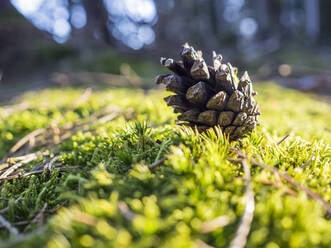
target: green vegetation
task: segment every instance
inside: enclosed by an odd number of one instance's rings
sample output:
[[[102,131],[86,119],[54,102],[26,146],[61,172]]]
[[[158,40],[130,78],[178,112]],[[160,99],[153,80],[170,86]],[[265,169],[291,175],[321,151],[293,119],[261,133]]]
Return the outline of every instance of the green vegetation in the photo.
[[[257,98],[262,110],[261,126],[250,136],[239,142],[229,143],[219,131],[198,135],[192,130],[175,126],[175,116],[161,99],[168,93],[161,91],[150,91],[118,89],[95,92],[89,97],[82,97],[82,89],[54,89],[25,95],[16,101],[14,106],[0,107],[0,158],[4,157],[18,140],[35,130],[42,128],[46,130],[19,150],[7,164],[0,163],[0,179],[5,170],[25,159],[17,157],[23,154],[40,151],[33,160],[19,167],[11,176],[18,175],[16,179],[0,180],[0,214],[19,232],[17,236],[1,225],[0,232],[0,247],[197,247],[204,243],[216,247],[228,247],[236,232],[245,208],[245,177],[242,164],[228,161],[238,156],[230,148],[236,147],[258,160],[289,174],[297,182],[322,196],[327,204],[331,204],[331,189],[330,150],[331,132],[330,106],[298,92],[281,88],[271,83],[255,86],[259,94]],[[255,213],[246,247],[331,247],[331,225],[330,218],[320,201],[309,197],[303,190],[288,183],[271,171],[254,166],[249,162],[252,186],[255,197]],[[226,216],[224,226],[206,231],[206,222],[219,216]],[[164,157],[165,161],[155,168],[153,166]],[[286,134],[291,134],[288,138],[277,144]],[[31,175],[19,176],[30,172],[36,172]]]

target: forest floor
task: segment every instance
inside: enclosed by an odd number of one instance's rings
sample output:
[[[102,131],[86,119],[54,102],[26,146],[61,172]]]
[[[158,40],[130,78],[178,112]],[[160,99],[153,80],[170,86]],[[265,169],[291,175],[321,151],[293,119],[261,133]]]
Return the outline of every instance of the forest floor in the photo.
[[[176,116],[162,99],[169,93],[160,90],[122,89],[95,90],[69,87],[46,89],[36,92],[27,92],[8,105],[0,105],[0,247],[214,247],[265,247],[269,248],[286,247],[331,247],[331,147],[331,106],[310,95],[278,86],[271,82],[255,85],[258,94],[257,99],[262,110],[261,125],[251,135],[238,142],[229,142],[218,130],[199,135],[192,130],[174,125]]]

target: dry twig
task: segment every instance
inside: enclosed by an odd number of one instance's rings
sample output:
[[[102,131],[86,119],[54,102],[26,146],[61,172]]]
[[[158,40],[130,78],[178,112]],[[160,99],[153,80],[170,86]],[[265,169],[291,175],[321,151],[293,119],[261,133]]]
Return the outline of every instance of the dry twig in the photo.
[[[20,234],[16,235],[14,238],[7,240],[6,241],[2,243],[2,247],[15,247],[15,245],[18,245],[24,241],[36,236],[38,236],[44,232],[46,228],[45,226],[42,227],[34,231],[29,233],[30,234],[24,234],[26,235]]]
[[[310,165],[311,163],[315,158],[315,154],[313,154],[308,161],[301,166],[299,167],[303,169],[304,168]]]
[[[166,157],[164,157],[160,159],[153,163],[149,165],[148,166],[149,169],[152,170],[161,165],[166,161]]]
[[[43,218],[43,216],[47,208],[48,204],[46,202],[43,207],[33,219],[24,229],[24,232],[33,224],[37,222],[41,222],[39,223],[42,224]]]
[[[3,172],[0,176],[0,180],[3,179],[5,179],[12,173],[17,169],[22,166],[38,158],[38,157],[43,154],[41,152],[37,152],[35,153],[24,156],[26,157],[19,162],[13,165]]]
[[[120,201],[118,204],[118,208],[120,212],[124,217],[126,219],[130,221],[131,221],[135,218],[135,214],[129,209],[127,205],[124,201]]]
[[[200,239],[197,239],[195,242],[196,246],[199,248],[214,248],[214,246],[209,245]]]
[[[9,208],[8,206],[0,210],[0,214],[3,214],[7,212]],[[19,202],[22,198],[22,196],[18,197],[14,202],[15,204]]]
[[[46,169],[51,172],[52,170],[53,164],[57,161],[60,156],[58,155],[56,156],[49,161],[50,162],[46,164],[44,168],[48,168]]]
[[[29,224],[29,221],[21,221],[17,222],[11,224],[14,226],[20,226]],[[0,225],[0,228],[5,227],[4,225]]]
[[[308,187],[304,186],[297,182],[289,175],[285,172],[282,172],[278,169],[274,167],[269,166],[256,160],[251,158],[249,160],[252,165],[257,166],[261,168],[266,169],[274,173],[279,175],[282,178],[288,183],[292,185],[295,188],[304,191],[308,196],[317,201],[320,202],[323,207],[330,216],[331,214],[331,206],[328,202],[324,200],[322,196],[317,193],[313,191]],[[238,155],[241,158],[245,158],[243,152],[239,150],[234,148],[230,148],[231,151],[235,151]],[[241,160],[239,159],[229,159],[229,161],[237,162]]]
[[[9,176],[3,179],[0,179],[0,181],[3,180],[9,180],[21,178],[29,176],[38,174],[42,174],[45,170],[44,169],[42,170],[38,170],[32,171],[22,174],[17,174]],[[67,169],[67,167],[65,167],[61,165],[62,166],[57,166],[53,169],[60,169],[60,171],[66,171]],[[79,166],[70,166],[69,169],[75,169],[79,168]]]
[[[232,248],[241,248],[245,247],[247,241],[247,237],[251,228],[251,224],[253,219],[255,206],[254,195],[254,193],[251,187],[251,179],[249,166],[247,162],[247,158],[241,160],[244,170],[246,186],[245,194],[246,202],[245,210],[240,222],[239,226],[237,230],[234,238],[231,242],[229,247]]]
[[[220,216],[212,220],[208,221],[202,223],[200,227],[200,232],[203,233],[208,233],[212,232],[217,229],[225,226],[230,223],[230,218],[227,216]]]
[[[57,126],[60,121],[63,120],[64,116],[69,112],[74,110],[89,99],[91,96],[92,91],[91,88],[87,88],[82,94],[73,104],[71,108],[66,111],[62,116],[62,118],[52,122],[49,127],[45,128],[40,128],[33,131],[18,141],[10,150],[9,154],[13,154],[17,152],[23,148],[28,141],[31,144],[27,148],[25,152],[29,151],[33,148],[38,144],[42,143],[41,141],[47,140],[51,137],[53,137],[56,133],[57,135],[62,131],[66,131],[67,129],[67,125],[64,125],[62,129]],[[78,122],[73,126],[79,125],[82,120],[82,119],[79,120],[75,122]],[[90,120],[89,119],[85,118],[83,122],[83,123]],[[4,157],[8,157],[9,155],[8,154]],[[68,126],[72,127],[71,125]]]
[[[305,186],[302,185],[294,180],[291,176],[284,172],[280,172],[277,168],[266,165],[257,161],[253,159],[250,159],[250,161],[253,165],[258,166],[262,168],[267,169],[271,171],[277,172],[286,182],[290,184],[296,188],[305,192],[308,196],[317,201],[320,202],[329,215],[331,215],[331,205],[327,202],[324,200],[322,196],[316,193],[309,188]]]
[[[276,188],[280,188],[281,185],[277,182],[274,182],[266,180],[257,180],[256,182],[266,185],[270,186],[274,186]],[[289,188],[285,188],[284,191],[284,193],[295,197],[297,196],[297,193],[291,189]]]
[[[15,227],[1,215],[0,216],[0,224],[1,224],[11,233],[15,235],[19,234],[19,233],[16,227]]]
[[[11,155],[13,153],[14,153],[24,146],[25,144],[39,135],[44,133],[46,130],[45,128],[41,128],[33,131],[19,140],[10,150]]]
[[[276,144],[279,145],[289,137],[289,134],[286,135]]]

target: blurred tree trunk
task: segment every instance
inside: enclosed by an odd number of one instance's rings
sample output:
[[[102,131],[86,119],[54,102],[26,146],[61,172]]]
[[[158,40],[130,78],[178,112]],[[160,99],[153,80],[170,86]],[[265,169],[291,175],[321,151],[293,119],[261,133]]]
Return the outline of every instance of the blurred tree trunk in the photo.
[[[31,46],[35,46],[41,40],[48,40],[46,34],[35,27],[12,6],[9,0],[0,0],[0,5],[0,72],[2,75],[0,83],[5,81],[14,75],[17,76],[21,69],[27,69],[30,64],[27,53],[31,50]]]
[[[269,26],[269,17],[268,0],[257,0],[256,3],[257,14],[257,18],[259,23],[260,31],[264,39],[265,37],[266,39],[265,35],[267,34]]]
[[[268,5],[269,21],[270,19],[269,26],[269,35],[272,36],[280,36],[280,38],[283,34],[283,32],[280,19],[281,13],[281,2],[278,0],[270,0],[269,2],[268,0]]]
[[[321,15],[320,26],[321,30],[320,31],[320,39],[324,44],[329,45],[330,45],[331,41],[331,26],[330,15],[331,5],[331,1],[320,1],[320,17]]]
[[[318,39],[319,34],[320,30],[320,15],[319,0],[312,1],[310,0],[305,0],[305,11],[306,15],[305,19],[306,23],[305,27],[307,35],[314,41]]]
[[[102,0],[84,0],[82,2],[86,11],[87,15],[87,23],[85,28],[84,26],[84,31],[90,40],[91,39],[99,39],[104,42],[105,42],[109,45],[114,45],[114,40],[111,35],[108,28],[108,25],[110,21],[108,17],[108,13],[104,4]]]

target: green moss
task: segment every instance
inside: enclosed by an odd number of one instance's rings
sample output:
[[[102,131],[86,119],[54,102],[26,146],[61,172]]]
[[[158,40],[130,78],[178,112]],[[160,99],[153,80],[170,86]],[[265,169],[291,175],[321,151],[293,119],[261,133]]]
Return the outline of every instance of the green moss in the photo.
[[[126,89],[95,92],[89,100],[72,110],[72,103],[81,96],[81,91],[72,89],[42,91],[37,94],[26,94],[20,101],[29,102],[29,108],[9,115],[8,109],[0,108],[0,145],[3,156],[18,139],[35,129],[48,126],[53,121],[57,121],[62,125],[88,116],[109,105],[119,106],[120,117],[105,124],[96,123],[88,127],[89,131],[79,131],[57,146],[58,162],[66,167],[65,171],[55,170],[24,178],[1,182],[0,197],[0,209],[10,207],[3,216],[12,223],[26,221],[31,222],[47,202],[47,210],[44,214],[45,229],[40,229],[40,223],[16,226],[27,237],[21,242],[18,237],[10,236],[6,229],[0,228],[0,237],[7,247],[194,247],[198,239],[216,247],[227,247],[232,239],[245,207],[244,201],[245,184],[241,165],[231,163],[226,159],[234,156],[230,150],[236,143],[230,143],[219,134],[211,132],[199,136],[190,129],[182,129],[174,125],[175,116],[161,99],[166,93],[159,91],[144,92]],[[263,113],[260,127],[250,136],[242,140],[241,149],[250,154],[257,154],[265,163],[288,173],[298,182],[310,188],[331,204],[331,175],[330,168],[331,148],[327,145],[331,140],[329,129],[331,121],[328,117],[331,107],[306,95],[268,83],[257,85],[259,103]],[[331,224],[322,205],[300,191],[283,182],[277,187],[268,184],[278,182],[273,173],[256,167],[251,167],[252,181],[256,203],[254,217],[246,247],[329,247],[331,243]],[[201,223],[222,215],[229,217],[229,224],[204,235],[200,230]],[[152,170],[147,167],[164,156],[168,157],[165,163]],[[51,157],[47,155],[26,165],[27,170]],[[289,132],[289,137],[279,145],[275,144]],[[307,167],[299,168],[311,158],[311,162]],[[21,200],[14,204],[14,200],[21,196]]]

